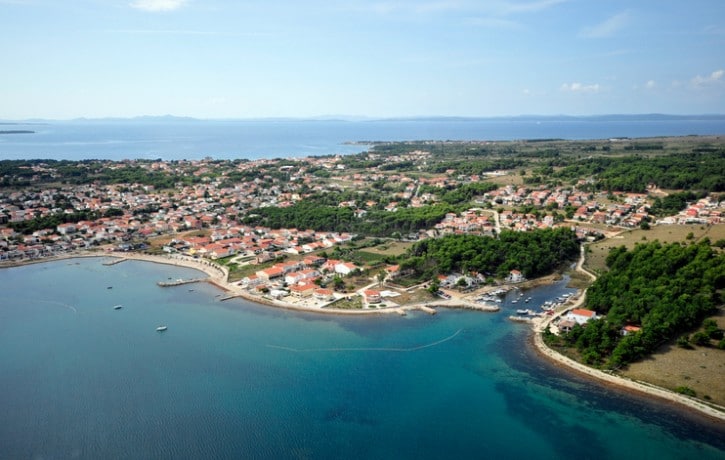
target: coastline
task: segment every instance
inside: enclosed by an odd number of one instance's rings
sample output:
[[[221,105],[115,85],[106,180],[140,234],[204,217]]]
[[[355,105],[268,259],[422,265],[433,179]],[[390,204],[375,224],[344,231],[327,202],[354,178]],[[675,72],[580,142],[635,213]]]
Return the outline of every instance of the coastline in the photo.
[[[407,311],[418,310],[431,314],[436,314],[433,306],[449,308],[467,308],[465,304],[456,304],[457,300],[447,302],[439,301],[427,303],[377,309],[361,310],[328,309],[321,307],[316,308],[253,296],[233,284],[226,281],[226,273],[222,267],[204,260],[192,260],[180,258],[133,253],[113,253],[75,252],[52,257],[0,264],[0,268],[4,268],[77,258],[108,257],[122,260],[135,260],[190,268],[204,273],[208,276],[204,281],[231,295],[259,305],[311,313],[341,315],[378,315],[395,313],[404,316]],[[535,354],[555,366],[591,379],[603,385],[613,386],[622,391],[630,391],[662,401],[676,404],[685,409],[691,410],[717,423],[725,423],[725,407],[710,403],[706,403],[645,382],[635,381],[587,366],[563,355],[545,344],[541,334],[552,320],[565,311],[582,305],[586,297],[583,291],[575,303],[554,315],[541,320],[534,320],[527,341],[532,341]],[[581,260],[576,269],[593,276],[581,268]]]
[[[582,290],[575,303],[551,316],[533,321],[529,337],[534,336],[530,340],[537,355],[558,367],[571,371],[594,380],[601,384],[614,386],[620,390],[631,391],[670,403],[674,403],[686,409],[694,411],[718,423],[725,423],[725,407],[712,403],[707,403],[649,383],[629,379],[622,376],[611,374],[580,363],[558,352],[544,343],[542,333],[554,319],[570,309],[579,308],[584,304],[586,297],[586,290]],[[585,252],[584,245],[582,245],[580,258],[576,266],[576,270],[587,275],[594,280],[595,276],[584,268]]]
[[[714,404],[707,404],[697,400],[648,383],[632,380],[589,367],[563,355],[545,344],[540,331],[533,329],[529,339],[532,343],[536,354],[555,366],[596,381],[600,384],[614,387],[620,390],[628,391],[670,403],[674,403],[685,409],[693,411],[717,423],[725,423],[725,407]]]

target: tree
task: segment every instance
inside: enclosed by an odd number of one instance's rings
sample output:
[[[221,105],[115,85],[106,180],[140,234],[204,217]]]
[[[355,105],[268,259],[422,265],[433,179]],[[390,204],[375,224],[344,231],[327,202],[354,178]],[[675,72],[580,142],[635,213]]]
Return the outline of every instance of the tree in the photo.
[[[345,289],[345,283],[343,279],[338,275],[336,275],[333,279],[333,289],[336,291],[344,291]]]

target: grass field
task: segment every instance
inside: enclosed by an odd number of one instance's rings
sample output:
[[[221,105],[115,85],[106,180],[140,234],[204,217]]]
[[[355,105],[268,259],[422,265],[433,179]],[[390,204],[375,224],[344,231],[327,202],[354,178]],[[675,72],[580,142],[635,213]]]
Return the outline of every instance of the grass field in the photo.
[[[702,225],[657,225],[648,230],[639,229],[626,231],[612,238],[606,239],[588,246],[586,268],[596,273],[606,269],[605,261],[610,249],[622,246],[633,248],[635,244],[649,242],[657,240],[663,243],[698,241],[705,237],[709,237],[712,242],[725,238],[725,225],[706,226]],[[692,233],[692,238],[688,239],[689,233]]]
[[[704,347],[696,346],[692,349],[684,349],[676,346],[674,340],[662,346],[650,357],[642,361],[630,364],[623,374],[636,380],[643,380],[673,390],[678,387],[685,386],[695,391],[696,397],[725,406],[725,351],[712,347]],[[725,330],[725,311],[720,309],[719,314],[712,318],[717,321],[720,328]]]

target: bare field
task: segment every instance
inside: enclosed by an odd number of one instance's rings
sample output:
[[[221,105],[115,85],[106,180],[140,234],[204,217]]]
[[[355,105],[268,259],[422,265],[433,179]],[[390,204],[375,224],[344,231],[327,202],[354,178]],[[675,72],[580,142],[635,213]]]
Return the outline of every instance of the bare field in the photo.
[[[695,391],[698,398],[713,402],[720,405],[725,405],[725,351],[712,347],[696,347],[692,349],[685,349],[675,346],[674,341],[663,346],[648,359],[632,364],[622,373],[629,378],[644,381],[673,390],[680,386],[686,386]],[[721,329],[725,328],[725,312],[721,309],[718,316],[714,317]]]
[[[359,252],[365,252],[387,256],[397,256],[403,254],[407,249],[411,247],[413,243],[410,242],[393,241],[387,242],[377,246],[373,247],[365,248]]]

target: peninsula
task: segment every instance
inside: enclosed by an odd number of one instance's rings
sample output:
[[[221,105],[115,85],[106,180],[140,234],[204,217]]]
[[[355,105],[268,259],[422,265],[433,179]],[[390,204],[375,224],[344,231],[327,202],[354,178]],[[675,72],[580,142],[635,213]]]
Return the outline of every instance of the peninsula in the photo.
[[[83,254],[133,258],[200,268],[231,297],[237,296],[279,307],[338,314],[404,314],[412,308],[434,313],[437,306],[496,311],[496,293],[555,276],[579,259],[580,271],[571,271],[572,282],[582,290],[614,270],[625,270],[644,243],[699,247],[692,255],[722,264],[725,243],[724,202],[725,143],[719,136],[578,141],[541,140],[508,142],[377,142],[370,151],[356,155],[249,161],[245,160],[153,161],[148,160],[63,162],[48,160],[0,161],[0,264],[9,265]],[[725,392],[717,378],[723,362],[723,280],[716,264],[696,294],[681,292],[668,297],[664,310],[679,308],[695,295],[699,306],[686,320],[663,332],[661,314],[647,316],[655,304],[643,303],[640,313],[620,313],[614,305],[590,304],[591,296],[581,295],[533,318],[535,343],[546,355],[597,376],[632,386],[634,380],[647,379],[674,391],[637,386],[723,419]],[[663,356],[661,349],[679,345],[683,353],[707,350],[708,360],[699,382],[682,382],[676,372],[666,381],[657,370],[625,378],[644,356]],[[649,336],[658,331],[648,348],[626,360],[607,358],[616,345]],[[607,323],[609,345],[578,346],[579,338],[591,336]],[[691,255],[685,250],[677,263],[685,267]]]

